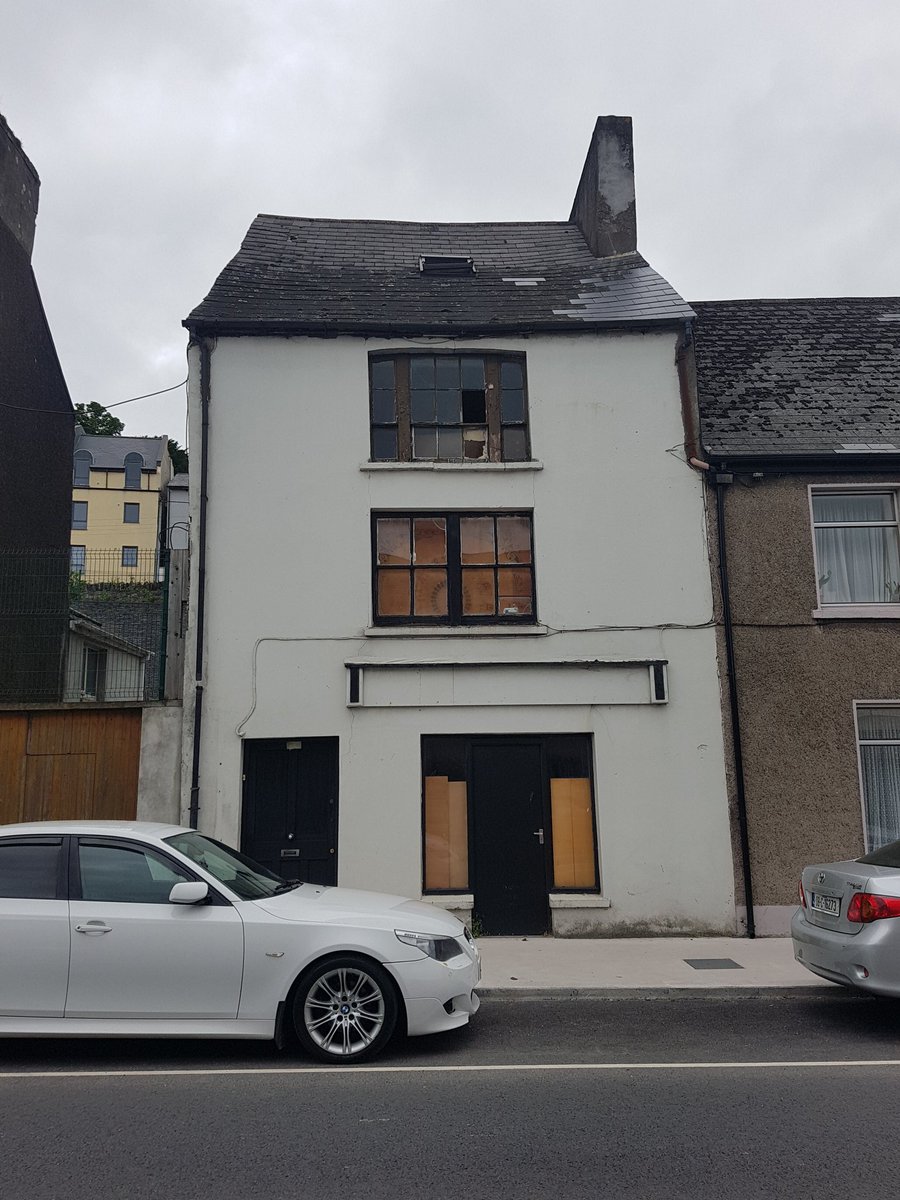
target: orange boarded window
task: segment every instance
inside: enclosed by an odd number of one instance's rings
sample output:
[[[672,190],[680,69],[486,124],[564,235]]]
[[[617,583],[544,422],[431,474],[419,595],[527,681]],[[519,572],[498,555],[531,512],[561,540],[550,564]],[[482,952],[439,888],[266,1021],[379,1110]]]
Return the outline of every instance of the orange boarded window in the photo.
[[[596,884],[591,788],[589,778],[550,778],[554,883],[555,888],[594,888]]]
[[[451,780],[446,776],[433,775],[425,777],[425,888],[430,891],[461,890],[468,888],[468,829],[467,790],[465,782]]]

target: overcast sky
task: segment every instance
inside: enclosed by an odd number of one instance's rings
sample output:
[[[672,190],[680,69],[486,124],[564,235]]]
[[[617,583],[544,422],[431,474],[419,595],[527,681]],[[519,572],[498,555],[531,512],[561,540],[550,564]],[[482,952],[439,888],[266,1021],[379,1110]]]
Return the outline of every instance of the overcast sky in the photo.
[[[178,383],[186,376],[184,316],[203,298],[257,213],[426,220],[557,220],[567,218],[594,122],[600,113],[629,114],[634,118],[639,250],[689,300],[781,296],[900,294],[900,4],[893,0],[498,0],[0,0],[0,107],[43,181],[33,263],[73,401],[111,403]],[[185,442],[185,395],[178,391],[117,409],[130,434],[166,434]]]

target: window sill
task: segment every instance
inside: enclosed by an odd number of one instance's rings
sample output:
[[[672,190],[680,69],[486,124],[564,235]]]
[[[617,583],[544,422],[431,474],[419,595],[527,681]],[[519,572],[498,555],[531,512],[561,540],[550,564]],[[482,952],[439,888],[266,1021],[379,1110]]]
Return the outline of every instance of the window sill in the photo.
[[[500,636],[542,636],[550,633],[547,626],[537,624],[531,625],[432,626],[399,626],[367,627],[364,632],[366,637],[408,638],[471,637]]]
[[[895,604],[845,605],[834,605],[818,608],[811,613],[813,619],[820,620],[847,619],[893,620],[900,619],[900,603]]]
[[[471,911],[474,907],[474,895],[463,893],[430,893],[422,896],[422,901],[439,907],[464,911]]]
[[[587,908],[606,909],[612,907],[609,898],[595,893],[550,893],[549,898],[549,905],[551,909],[583,909]]]
[[[401,471],[480,471],[489,472],[536,471],[543,470],[543,463],[537,460],[524,462],[495,463],[491,462],[434,462],[430,461],[416,462],[367,462],[360,464],[359,470],[363,472]]]

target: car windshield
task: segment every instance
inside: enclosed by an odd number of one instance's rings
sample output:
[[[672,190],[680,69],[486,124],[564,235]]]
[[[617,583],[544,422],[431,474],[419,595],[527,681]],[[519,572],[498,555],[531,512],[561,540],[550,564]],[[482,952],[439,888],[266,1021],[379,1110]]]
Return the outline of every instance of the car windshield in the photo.
[[[861,863],[896,868],[900,868],[900,841],[894,841],[878,848],[857,860]]]
[[[301,886],[297,881],[288,882],[241,853],[213,839],[194,831],[185,831],[165,839],[168,844],[201,867],[243,899],[256,899],[268,897]]]

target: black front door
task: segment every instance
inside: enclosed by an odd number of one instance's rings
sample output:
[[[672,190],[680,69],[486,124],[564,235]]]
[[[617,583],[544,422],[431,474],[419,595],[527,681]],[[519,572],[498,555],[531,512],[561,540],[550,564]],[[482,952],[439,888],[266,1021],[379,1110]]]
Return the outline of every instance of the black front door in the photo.
[[[549,913],[544,820],[542,749],[538,741],[493,739],[473,741],[471,764],[473,853],[472,857],[475,913],[483,933],[490,935],[543,934],[549,929]]]
[[[244,744],[241,850],[246,854],[286,879],[333,885],[337,883],[337,820],[339,743],[337,738],[299,738],[295,739],[247,739]]]

